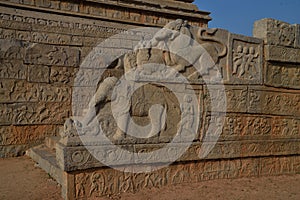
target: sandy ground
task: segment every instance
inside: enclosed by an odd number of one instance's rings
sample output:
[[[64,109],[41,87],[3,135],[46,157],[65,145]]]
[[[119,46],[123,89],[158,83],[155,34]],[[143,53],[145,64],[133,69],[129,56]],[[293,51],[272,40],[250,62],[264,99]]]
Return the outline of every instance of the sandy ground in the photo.
[[[260,199],[281,200],[300,200],[300,174],[297,175],[289,176],[265,177],[259,178],[248,178],[229,180],[219,180],[207,181],[199,183],[174,186],[157,189],[145,190],[135,194],[124,194],[100,199],[149,200],[180,200],[219,199],[238,200],[251,199],[256,200]],[[18,158],[0,159],[0,200],[7,200],[61,200],[60,187],[43,171],[39,168],[34,166],[34,162],[27,157],[20,157]]]
[[[41,169],[35,166],[34,161],[27,157],[20,157],[16,158],[0,159],[0,199],[3,200],[61,200],[61,190],[59,186],[55,181],[50,178],[48,174]]]

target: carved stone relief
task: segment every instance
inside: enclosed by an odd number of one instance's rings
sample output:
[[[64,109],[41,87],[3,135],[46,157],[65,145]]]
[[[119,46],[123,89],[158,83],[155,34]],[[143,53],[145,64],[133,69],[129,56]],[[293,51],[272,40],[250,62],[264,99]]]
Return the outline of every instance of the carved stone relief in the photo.
[[[295,172],[296,157],[290,156],[292,157],[272,158],[265,158],[239,159],[190,163],[172,165],[166,168],[150,173],[132,174],[110,169],[102,169],[92,172],[84,172],[75,175],[74,185],[74,198],[93,198],[105,196],[111,194],[117,194],[121,192],[137,192],[143,189],[150,189],[154,187],[159,187],[181,183],[194,182],[219,178],[226,178],[249,177],[258,176],[258,174],[272,175],[279,174],[289,174]]]
[[[249,107],[248,111],[251,113],[268,114],[278,115],[299,117],[300,115],[300,100],[299,102],[300,95],[298,92],[280,91],[275,91],[261,90],[258,88],[252,88],[254,89],[250,89],[249,98],[251,98]]]
[[[228,70],[230,82],[238,84],[262,84],[262,69],[263,63],[262,59],[263,55],[262,46],[262,41],[257,39],[248,37],[231,34],[230,44],[229,49],[230,49],[229,56],[229,68]]]
[[[63,47],[53,46],[38,44],[31,44],[26,50],[26,54],[25,63],[32,64],[52,65],[59,66],[71,66],[75,67],[79,65],[80,54],[78,49],[73,48],[69,47]]]
[[[237,141],[244,140],[260,140],[259,138],[271,139],[286,138],[298,138],[300,129],[300,122],[298,118],[269,116],[255,115],[242,114],[238,115],[231,114],[227,114],[222,130],[222,134],[219,138],[219,141],[228,140],[233,140]],[[205,124],[212,123],[218,125],[217,117],[213,115],[207,115]],[[207,127],[204,130],[205,133],[207,131]],[[214,139],[214,137],[212,136],[209,138]]]
[[[65,119],[69,116],[69,112],[67,108],[69,107],[67,103],[29,103],[16,103],[14,104],[0,104],[1,111],[0,120],[1,125],[9,125],[14,124],[18,125],[27,124],[63,124]]]
[[[2,138],[1,142],[0,140],[0,145],[16,145],[32,143],[39,143],[43,141],[44,141],[45,137],[50,136],[56,133],[57,133],[57,126],[53,125],[29,125],[27,126],[1,126],[0,129],[0,138]]]
[[[288,24],[288,23],[277,20],[271,19],[261,19],[263,20],[256,21],[254,25],[253,35],[256,37],[264,39],[264,40],[266,44],[283,46],[294,47],[295,43],[296,31],[296,27],[297,26]]]
[[[296,89],[300,89],[300,66],[296,65],[284,65],[274,64],[268,63],[266,67],[265,80],[266,84],[271,85],[269,86],[282,87]]]
[[[249,105],[248,88],[245,86],[226,86],[225,89],[225,94],[227,98],[226,102],[227,112],[243,112],[241,113],[247,112],[247,106]],[[206,111],[212,111],[211,103],[212,101],[219,102],[217,106],[216,104],[213,109],[217,112],[218,110],[219,112],[223,110],[224,104],[223,105],[224,100],[221,99],[224,94],[222,94],[222,91],[219,86],[210,86],[214,93],[214,98],[218,98],[216,99],[212,99],[209,92],[213,92],[207,89],[207,87],[204,87],[204,102]],[[215,88],[214,90],[212,89]]]

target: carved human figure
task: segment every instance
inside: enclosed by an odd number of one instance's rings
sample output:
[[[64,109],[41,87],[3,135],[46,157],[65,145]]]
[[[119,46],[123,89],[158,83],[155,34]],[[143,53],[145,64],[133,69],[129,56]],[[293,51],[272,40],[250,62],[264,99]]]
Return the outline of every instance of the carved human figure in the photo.
[[[234,130],[234,134],[237,135],[242,135],[243,133],[244,126],[242,120],[242,118],[241,117],[237,117],[236,120],[236,125]]]
[[[276,111],[280,111],[281,109],[281,100],[282,100],[281,96],[277,95],[276,96],[274,100],[273,110]]]
[[[257,59],[259,55],[259,54],[257,51],[255,54],[255,49],[254,47],[250,47],[249,50],[248,58],[246,63],[246,67],[245,67],[248,72],[249,72],[252,67],[252,69],[254,68],[256,74],[259,70],[257,67],[257,65],[255,59]],[[253,78],[251,74],[249,78]]]
[[[300,84],[300,68],[296,68],[292,82],[294,86],[299,86]]]
[[[256,118],[255,120],[254,118],[253,127],[253,134],[256,135],[260,135],[261,133],[261,119],[260,118]]]
[[[281,78],[281,85],[285,86],[289,85],[290,79],[289,75],[289,71],[288,68],[284,67],[282,67]]]
[[[271,95],[266,95],[265,102],[265,104],[266,108],[270,109],[271,103],[273,99],[273,96]]]
[[[281,77],[281,72],[279,67],[274,66],[272,72],[271,70],[270,79],[269,81],[273,81],[278,84],[280,84],[281,80],[280,75]]]
[[[277,119],[275,121],[274,119],[273,128],[272,134],[273,133],[276,135],[280,135],[282,132],[282,127],[280,122],[281,121]]]
[[[102,185],[103,185],[101,180],[99,179],[101,178],[100,174],[96,173],[93,173],[90,179],[91,185],[89,193],[89,196],[93,196],[91,195],[95,192],[99,192],[101,188],[99,187]]]
[[[192,128],[194,121],[194,109],[192,103],[192,97],[189,95],[185,95],[184,100],[184,104],[183,102],[180,106],[181,110],[181,121],[179,125],[179,128],[178,133],[180,133],[181,134],[184,129],[189,130]]]
[[[11,88],[10,95],[14,95],[14,97],[12,97],[16,100],[26,100],[26,94],[27,90],[24,82],[22,81],[17,81],[19,82],[15,82],[14,86]]]
[[[234,135],[234,128],[235,130],[234,119],[231,117],[227,117],[227,121],[226,119],[227,123],[227,125],[225,129],[228,133],[230,135]]]
[[[81,175],[76,176],[76,181],[75,185],[76,183],[75,189],[76,187],[76,196],[79,197],[84,197],[85,195],[85,186],[87,182],[88,176],[86,176],[83,174]]]
[[[246,106],[247,100],[247,89],[245,89],[240,92],[240,96],[238,98],[238,107],[240,108],[244,108],[245,104]]]
[[[282,136],[287,136],[289,132],[288,120],[284,119],[283,118],[282,125],[282,129],[283,127],[282,132]]]
[[[255,109],[258,103],[259,103],[260,97],[256,91],[254,90],[250,90],[250,108],[254,109],[254,107]]]
[[[296,136],[299,135],[299,121],[294,119],[293,121],[292,132],[291,131],[292,135]]]
[[[263,135],[265,135],[269,134],[271,130],[271,126],[269,124],[267,119],[265,118],[264,117],[261,121],[261,130]]]
[[[233,69],[232,74],[237,74],[239,68],[242,68],[244,67],[242,66],[243,62],[243,58],[244,54],[243,51],[243,47],[240,45],[238,46],[236,52],[234,49],[233,52]],[[241,69],[240,74],[243,73]]]
[[[247,118],[246,129],[245,134],[249,136],[250,135],[252,135],[252,127],[254,120],[249,117]]]
[[[235,93],[234,90],[230,89],[226,91],[226,94],[228,98],[228,102],[229,102],[227,106],[228,109],[234,109],[236,105],[237,98]],[[222,106],[221,104],[220,106]]]
[[[247,65],[246,67],[249,56],[249,48],[246,46],[244,46],[243,49],[243,54],[241,68],[239,75],[239,77],[242,77],[244,75]]]

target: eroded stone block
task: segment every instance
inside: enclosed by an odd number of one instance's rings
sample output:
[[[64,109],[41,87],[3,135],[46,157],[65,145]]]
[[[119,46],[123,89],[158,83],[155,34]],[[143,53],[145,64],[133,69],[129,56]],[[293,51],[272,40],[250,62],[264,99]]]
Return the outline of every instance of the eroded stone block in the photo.
[[[25,59],[25,49],[28,44],[24,42],[15,40],[0,39],[0,58],[8,60],[23,60],[24,57]]]
[[[28,81],[30,82],[45,83],[49,83],[49,78],[50,70],[48,66],[33,65],[29,65],[31,66],[28,66]]]
[[[281,46],[294,47],[296,38],[296,27],[297,26],[288,24],[288,23],[273,19],[269,19],[268,18],[260,20],[259,20],[254,23],[253,36],[259,38],[264,39],[265,43],[269,45],[277,45]]]
[[[265,59],[268,61],[273,61],[291,63],[300,63],[300,49],[293,48],[287,47],[278,46],[270,45],[266,45],[265,48]]]
[[[0,104],[0,108],[1,113],[0,118],[0,125],[10,125],[15,124],[13,125],[40,124],[63,124],[65,120],[69,115],[70,109],[70,102],[66,103],[26,103],[4,104]]]
[[[63,66],[71,66],[75,67],[79,65],[80,53],[78,49],[69,47],[62,47],[39,44],[31,44],[26,50],[26,52],[25,63],[32,64],[50,65]]]
[[[52,136],[58,133],[57,132],[58,127],[54,125],[30,125],[28,126],[1,126],[0,129],[0,136],[1,140],[0,145],[18,145],[32,143],[36,144],[38,143],[42,143],[47,136]]]
[[[265,83],[268,85],[280,88],[282,87],[287,88],[296,89],[300,89],[300,65],[282,64],[277,64],[269,63],[266,65],[265,76]]]

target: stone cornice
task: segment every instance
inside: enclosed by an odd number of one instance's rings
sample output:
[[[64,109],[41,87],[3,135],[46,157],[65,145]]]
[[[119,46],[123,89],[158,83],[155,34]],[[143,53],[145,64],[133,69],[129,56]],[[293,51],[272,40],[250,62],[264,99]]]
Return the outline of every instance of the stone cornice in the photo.
[[[7,1],[3,2],[0,2],[0,5],[25,9],[34,10],[45,12],[90,18],[100,19],[125,23],[136,25],[144,25],[161,27],[170,21],[179,18],[185,19],[191,22],[191,24],[199,26],[207,26],[208,21],[210,21],[209,12],[206,12],[192,9],[192,7],[197,8],[194,4],[179,2],[173,3],[167,0],[163,0],[159,3],[158,1],[140,0],[129,1],[123,0],[118,1],[116,0],[109,1],[101,0],[69,1],[45,1],[37,0],[29,3],[16,3]]]

